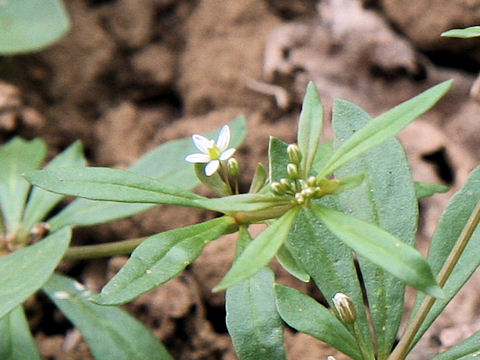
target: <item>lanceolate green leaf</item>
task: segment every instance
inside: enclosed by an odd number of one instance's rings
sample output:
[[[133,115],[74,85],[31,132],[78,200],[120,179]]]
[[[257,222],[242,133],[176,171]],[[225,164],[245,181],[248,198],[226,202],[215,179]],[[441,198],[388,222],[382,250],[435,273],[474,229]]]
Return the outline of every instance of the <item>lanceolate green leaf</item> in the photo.
[[[479,331],[461,343],[434,357],[432,360],[473,360],[477,359],[480,354],[480,331]]]
[[[418,117],[428,110],[447,92],[451,85],[451,80],[442,83],[397,106],[373,120],[366,126],[352,136],[339,147],[332,157],[320,172],[317,177],[324,177],[329,175],[349,161],[366,151],[378,145],[398,133]]]
[[[146,240],[134,250],[128,262],[112,280],[103,288],[101,293],[95,297],[95,302],[106,305],[119,304],[125,303],[154,288],[168,281],[182,271],[199,256],[205,244],[220,237],[224,234],[236,231],[236,226],[231,218],[222,217],[199,224],[169,231],[152,236]]]
[[[296,261],[288,247],[288,243],[284,243],[280,248],[277,254],[277,259],[284,269],[288,271],[292,275],[298,279],[304,282],[310,282],[310,276],[305,270],[300,262]]]
[[[34,340],[32,337],[22,306],[18,306],[0,320],[0,359],[5,360],[40,360],[40,355],[38,351]]]
[[[440,298],[444,295],[434,279],[431,268],[421,254],[416,250],[382,229],[353,217],[325,207],[319,206],[315,206],[313,209],[317,217],[328,227],[330,231],[360,255],[365,257],[375,264],[381,267],[406,283],[422,291],[435,297]]]
[[[43,289],[49,297],[81,332],[93,355],[97,359],[134,360],[173,360],[161,342],[142,324],[120,308],[114,307],[97,305],[88,300],[92,293],[82,285],[71,279],[54,273]]]
[[[214,211],[229,213],[243,211],[253,211],[268,210],[274,208],[287,208],[291,207],[290,200],[277,197],[271,195],[257,194],[242,194],[238,195],[235,195],[218,198],[207,199],[207,198],[201,199],[194,201],[202,207]]]
[[[340,321],[327,309],[308,296],[292,288],[280,285],[276,285],[275,290],[277,302],[277,307],[281,317],[287,324],[297,330],[310,335],[325,342],[335,348],[341,351],[355,360],[360,360],[362,357],[356,345],[354,338]]]
[[[283,343],[283,324],[276,310],[275,297],[273,289],[274,285],[274,273],[268,268],[264,268],[252,277],[237,284],[228,289],[226,293],[226,324],[237,354],[240,360],[257,360],[286,359]],[[239,236],[247,239],[239,238],[241,252],[242,243],[249,243],[251,239],[247,231],[242,227]]]
[[[309,82],[303,103],[303,104],[298,127],[298,137],[297,142],[302,155],[300,170],[304,178],[310,175],[310,171],[315,157],[322,133],[323,127],[323,108],[319,94],[313,82]]]
[[[255,173],[253,177],[249,191],[249,193],[257,193],[265,186],[267,178],[267,173],[265,168],[263,164],[259,163],[258,162],[257,167]]]
[[[460,29],[453,29],[442,33],[441,36],[446,37],[466,38],[479,37],[480,35],[480,26],[473,26],[468,28]]]
[[[466,224],[472,212],[476,205],[480,200],[480,168],[476,168],[470,175],[467,182],[462,189],[453,196],[448,205],[439,222],[433,237],[427,260],[432,268],[434,274],[438,274],[453,247]],[[443,290],[446,295],[444,299],[437,299],[427,316],[415,339],[415,343],[438,316],[450,301],[457,293],[480,265],[480,229],[477,227],[458,262],[444,286]],[[416,310],[419,304],[424,298],[423,294],[418,294],[415,309]]]
[[[166,204],[196,207],[201,207],[193,200],[203,199],[203,197],[187,191],[165,185],[157,180],[128,171],[108,168],[94,167],[85,168],[79,167],[64,167],[56,169],[34,171],[27,174],[26,178],[33,184],[46,190],[61,194],[83,197],[95,200],[114,201],[131,203]]]
[[[2,30],[2,36],[0,36],[0,55],[15,54],[37,51],[47,46],[60,39],[70,29],[70,21],[65,8],[61,0],[17,0],[0,3],[0,27]]]
[[[317,150],[316,156],[315,156],[313,164],[312,163],[313,175],[314,175],[320,171],[325,165],[333,155],[333,142],[331,139],[330,141],[320,144]]]
[[[340,203],[345,212],[369,223],[374,224],[394,235],[409,245],[414,245],[416,236],[418,213],[418,208],[414,185],[404,150],[396,139],[391,138],[349,162],[335,172],[336,177],[342,179],[362,173],[366,176],[362,185],[351,190],[343,192],[339,195]],[[376,332],[377,356],[379,360],[386,359],[390,353],[401,321],[404,305],[404,284],[398,279],[369,261],[360,257],[359,262],[365,284],[372,321]],[[352,136],[373,121],[368,114],[355,105],[343,100],[338,100],[334,103],[333,112],[333,125],[335,136],[335,147],[340,147]]]
[[[450,188],[449,187],[444,185],[427,183],[423,182],[415,181],[415,190],[416,196],[418,200],[428,197],[432,196],[438,193],[443,193],[448,192]]]
[[[22,303],[42,286],[46,282],[61,259],[68,246],[71,234],[70,229],[66,228],[53,234],[41,241],[33,245],[16,251],[11,254],[0,259],[0,293],[0,318]]]
[[[55,194],[36,187],[33,188],[26,207],[22,223],[23,230],[28,232],[35,224],[45,219],[45,217],[48,213],[63,197],[62,195]],[[46,169],[56,168],[66,166],[75,166],[82,167],[87,164],[83,155],[83,145],[79,142],[75,142],[63,152],[55,157],[46,167]]]
[[[46,145],[42,140],[36,139],[29,142],[19,138],[15,138],[0,148],[0,203],[6,227],[8,233],[13,234],[19,228],[24,209],[25,203],[30,188],[30,184],[21,176],[25,172],[30,171],[38,168],[44,159],[46,152]]]
[[[279,139],[274,137],[270,137],[269,150],[269,166],[270,182],[278,181],[282,178],[288,178],[287,167],[289,162],[288,158],[287,151],[288,144],[283,141]]]
[[[205,175],[205,164],[198,163],[194,165],[195,173],[198,179],[204,184],[208,187],[218,196],[222,197],[232,195],[231,189],[227,185],[220,175],[218,171],[213,174],[209,176]]]
[[[295,220],[286,243],[294,257],[312,277],[331,307],[333,307],[332,297],[339,292],[349,295],[357,310],[357,326],[359,333],[359,340],[364,353],[369,355],[369,359],[374,359],[374,350],[372,345],[370,329],[366,315],[361,286],[357,274],[351,249],[333,235],[325,225],[321,223],[310,209],[301,209]],[[336,197],[326,197],[321,200],[322,205],[337,209]]]
[[[165,185],[187,190],[191,189],[200,183],[194,173],[192,164],[184,161],[185,156],[198,151],[193,144],[192,139],[187,138],[170,141],[163,144],[146,154],[137,162],[129,168],[130,171],[159,180]],[[83,199],[77,199],[48,222],[54,230],[69,225],[84,226],[102,223],[126,217],[149,209],[156,205],[148,204],[136,204],[95,201]],[[244,116],[239,116],[229,123],[231,131],[231,146],[238,147],[246,136],[246,122]],[[217,130],[204,134],[208,138],[216,138]]]
[[[286,239],[290,228],[294,220],[298,210],[296,209],[291,209],[259,235],[255,240],[251,242],[236,261],[232,267],[222,280],[220,284],[215,287],[214,291],[223,290],[237,283],[247,279],[255,274],[270,262]]]
[[[152,204],[146,204],[124,203],[101,201],[95,201],[84,199],[77,199],[64,209],[57,215],[48,221],[52,232],[55,231],[64,226],[86,226],[104,223],[110,221],[127,217],[147,210],[158,205]]]

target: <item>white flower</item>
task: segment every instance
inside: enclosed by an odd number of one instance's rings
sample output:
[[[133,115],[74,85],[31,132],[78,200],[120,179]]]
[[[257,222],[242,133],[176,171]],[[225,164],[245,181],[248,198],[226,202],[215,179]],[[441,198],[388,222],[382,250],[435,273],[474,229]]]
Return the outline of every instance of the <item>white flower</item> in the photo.
[[[234,148],[228,148],[230,141],[230,130],[227,124],[221,128],[216,143],[214,140],[210,140],[200,135],[196,134],[191,137],[195,145],[202,153],[197,153],[188,155],[185,160],[192,163],[207,163],[204,170],[206,176],[211,176],[217,171],[220,165],[220,161],[225,161],[232,157],[236,149]]]

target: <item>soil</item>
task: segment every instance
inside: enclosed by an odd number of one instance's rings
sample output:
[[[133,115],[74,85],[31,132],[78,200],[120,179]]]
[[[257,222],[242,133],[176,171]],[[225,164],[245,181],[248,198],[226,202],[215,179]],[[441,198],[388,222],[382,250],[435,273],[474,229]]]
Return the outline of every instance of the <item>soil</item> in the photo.
[[[428,37],[428,47],[419,41],[426,36],[424,27],[410,27],[403,36],[401,25],[405,23],[398,2],[342,0],[321,1],[249,0],[71,0],[67,3],[74,25],[69,34],[57,44],[36,54],[0,58],[0,142],[18,135],[26,138],[41,137],[48,142],[51,157],[77,139],[84,143],[90,165],[122,168],[130,165],[145,152],[166,141],[219,127],[239,114],[247,115],[250,132],[238,155],[242,168],[241,187],[246,188],[258,161],[265,163],[269,135],[277,136],[288,142],[294,142],[300,103],[307,81],[313,80],[318,87],[328,114],[334,98],[340,97],[356,103],[375,115],[445,79],[454,78],[455,84],[447,96],[432,110],[400,135],[410,159],[416,180],[444,183],[452,187],[450,192],[421,202],[422,224],[419,236],[419,249],[425,251],[438,219],[450,197],[480,160],[480,105],[469,94],[479,63],[467,53],[473,48],[479,49],[480,41],[469,40],[468,46],[448,48],[443,40]],[[126,307],[156,333],[176,359],[236,359],[225,325],[224,295],[210,292],[231,264],[235,239],[227,236],[207,246],[199,259],[180,276],[158,289],[140,297]],[[43,357],[47,359],[91,359],[90,353],[80,334],[41,294],[27,302],[30,324]],[[477,273],[431,330],[411,358],[424,359],[480,329],[480,278]],[[202,212],[162,207],[113,224],[75,230],[75,244],[97,243],[147,235],[201,221],[211,215]],[[127,259],[118,257],[107,260],[63,263],[60,269],[98,291]],[[324,359],[328,355],[342,356],[309,336],[286,330],[286,343],[289,359]],[[480,14],[460,5],[467,1],[449,1],[458,4],[455,14],[469,19],[471,25],[480,23]],[[315,286],[298,284],[274,264],[279,280],[313,294]],[[418,19],[423,16],[410,7],[404,15]]]

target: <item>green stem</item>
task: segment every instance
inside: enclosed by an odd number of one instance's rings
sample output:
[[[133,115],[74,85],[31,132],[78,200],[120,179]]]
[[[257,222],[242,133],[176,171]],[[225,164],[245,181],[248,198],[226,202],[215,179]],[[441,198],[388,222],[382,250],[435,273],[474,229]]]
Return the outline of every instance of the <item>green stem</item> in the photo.
[[[233,193],[229,178],[228,170],[227,166],[225,162],[221,162],[220,165],[222,173],[222,176],[227,187],[230,195],[233,195]]]
[[[365,349],[364,346],[360,332],[358,328],[358,326],[356,326],[356,322],[349,324],[352,331],[357,344],[357,345],[362,357],[362,359],[367,360],[374,360],[374,357],[370,355],[369,354],[368,350]]]
[[[443,287],[451,274],[455,266],[458,262],[462,254],[472,235],[480,221],[480,199],[471,215],[461,233],[444,264],[437,277],[437,281],[441,288]],[[409,351],[416,335],[433,305],[436,299],[430,296],[426,296],[420,306],[413,320],[406,329],[399,343],[392,353],[388,358],[388,360],[404,360]]]
[[[63,259],[90,259],[106,257],[118,255],[124,255],[129,254],[140,244],[148,237],[141,237],[143,238],[131,239],[109,243],[100,244],[96,245],[78,246],[74,246],[69,248],[64,255]]]

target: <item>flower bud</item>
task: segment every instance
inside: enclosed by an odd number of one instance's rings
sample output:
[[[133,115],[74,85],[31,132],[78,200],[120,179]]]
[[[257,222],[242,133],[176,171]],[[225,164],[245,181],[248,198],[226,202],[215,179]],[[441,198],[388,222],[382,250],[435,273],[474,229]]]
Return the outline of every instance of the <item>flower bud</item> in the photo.
[[[298,169],[297,165],[293,164],[294,163],[289,163],[287,166],[287,172],[290,178],[294,180],[297,179],[298,179],[299,175],[298,173]]]
[[[312,188],[308,187],[304,189],[301,192],[301,194],[308,198],[314,197],[312,196],[315,194],[315,190]]]
[[[284,187],[278,182],[274,182],[271,184],[271,188],[273,192],[279,195],[281,195],[285,193],[284,191]]]
[[[310,187],[315,187],[316,185],[317,180],[315,176],[309,176],[307,180],[307,185]]]
[[[306,200],[305,196],[304,195],[300,193],[296,193],[295,196],[295,200],[297,204],[304,204]]]
[[[51,227],[49,223],[44,222],[40,222],[33,226],[30,232],[31,237],[32,235],[33,241],[37,241],[49,235]]]
[[[288,157],[290,162],[298,166],[300,164],[301,158],[301,153],[299,148],[298,145],[294,144],[290,144],[289,146],[288,144],[287,151]]]
[[[289,189],[291,188],[291,184],[289,180],[285,178],[281,178],[280,181],[280,182],[285,189]]]
[[[355,307],[353,303],[350,298],[346,295],[342,293],[336,293],[332,299],[337,312],[341,320],[345,323],[350,324],[356,321],[357,316]]]
[[[227,167],[229,175],[234,179],[238,178],[238,177],[240,173],[240,167],[238,161],[234,158],[230,158],[227,162]]]

